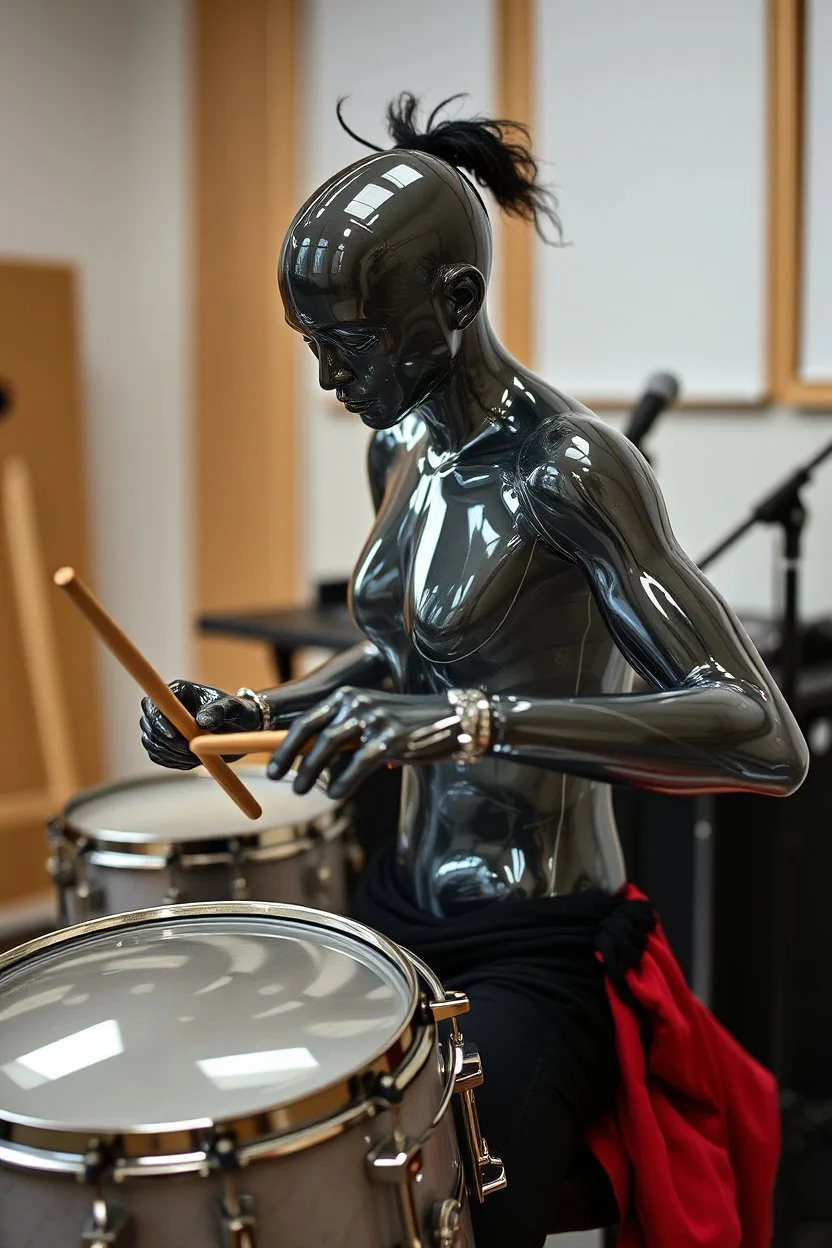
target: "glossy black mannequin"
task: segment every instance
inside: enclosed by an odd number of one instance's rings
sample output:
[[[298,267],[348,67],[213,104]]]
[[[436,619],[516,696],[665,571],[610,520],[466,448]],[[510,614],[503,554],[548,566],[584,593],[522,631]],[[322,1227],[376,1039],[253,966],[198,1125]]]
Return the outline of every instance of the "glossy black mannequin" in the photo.
[[[279,275],[286,316],[318,356],[320,382],[373,429],[368,474],[378,517],[353,575],[352,610],[370,644],[268,694],[276,723],[295,723],[269,774],[284,775],[305,743],[316,741],[300,765],[295,787],[305,791],[332,764],[331,792],[342,796],[385,761],[406,765],[397,857],[404,884],[422,908],[441,915],[496,898],[556,894],[595,884],[614,890],[624,878],[607,782],[620,780],[678,794],[738,789],[785,796],[801,783],[807,766],[807,748],[784,701],[732,612],[675,543],[656,481],[642,457],[623,437],[517,363],[500,344],[488,320],[484,301],[491,259],[491,231],[482,201],[470,182],[453,166],[422,152],[396,150],[363,159],[322,186],[296,216],[283,246]],[[471,765],[455,761],[459,726],[445,695],[452,687],[482,689],[491,699],[494,737],[485,757]],[[160,761],[183,765],[182,749],[161,740],[157,719],[145,724]],[[634,670],[650,691],[631,693]],[[193,689],[195,706],[216,698]]]
[[[319,357],[320,380],[377,432],[370,450],[370,480],[379,515],[355,571],[352,600],[355,618],[384,660],[395,694],[337,693],[300,720],[275,759],[281,775],[309,736],[318,740],[301,765],[297,787],[306,788],[345,746],[361,745],[332,788],[342,793],[382,760],[421,764],[406,769],[398,860],[419,905],[438,914],[497,897],[565,892],[593,882],[614,889],[624,878],[605,780],[625,780],[677,793],[737,788],[785,795],[801,781],[806,767],[805,745],[770,677],[730,611],[675,544],[652,472],[632,446],[583,408],[529,374],[499,345],[483,302],[490,263],[490,230],[479,197],[460,172],[424,154],[391,152],[362,161],[318,192],[296,216],[280,260],[281,291],[289,323],[303,333]],[[469,767],[452,760],[457,737],[444,692],[452,686],[484,689],[492,699],[495,734],[490,756]],[[349,208],[372,197],[366,186],[394,192],[356,227]],[[656,692],[630,694],[633,668]]]

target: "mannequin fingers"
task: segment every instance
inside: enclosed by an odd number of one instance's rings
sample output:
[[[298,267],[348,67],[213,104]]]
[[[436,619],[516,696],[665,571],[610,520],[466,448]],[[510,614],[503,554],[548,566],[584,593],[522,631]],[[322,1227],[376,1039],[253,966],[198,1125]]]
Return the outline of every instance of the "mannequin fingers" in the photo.
[[[143,730],[147,730],[150,735],[154,733],[164,736],[172,740],[178,735],[176,730],[162,714],[150,698],[144,697],[141,704],[143,713],[140,723]]]
[[[268,776],[272,779],[280,779],[289,771],[296,757],[301,753],[303,745],[311,738],[320,734],[327,726],[335,714],[335,708],[328,703],[324,703],[297,719],[290,729],[285,739],[272,756],[267,769]]]
[[[387,743],[383,738],[371,742],[358,750],[355,757],[328,786],[329,796],[337,801],[351,796],[363,781],[385,763],[387,755]]]
[[[294,791],[298,793],[306,793],[312,788],[323,770],[329,766],[343,750],[353,745],[359,737],[362,727],[356,718],[349,718],[342,723],[331,725],[318,736],[314,744],[297,768],[297,775],[293,785]]]

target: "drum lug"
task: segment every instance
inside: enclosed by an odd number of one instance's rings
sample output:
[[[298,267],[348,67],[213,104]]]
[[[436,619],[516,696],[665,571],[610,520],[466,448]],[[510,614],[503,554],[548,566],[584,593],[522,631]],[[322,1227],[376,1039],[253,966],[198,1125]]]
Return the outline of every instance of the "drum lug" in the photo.
[[[256,1248],[255,1232],[257,1223],[254,1211],[254,1201],[250,1195],[238,1195],[230,1188],[220,1206],[223,1248]]]
[[[388,1139],[375,1147],[366,1157],[366,1165],[368,1177],[375,1182],[399,1184],[408,1182],[421,1171],[421,1143],[402,1141],[401,1145],[397,1145],[394,1140]]]
[[[467,1044],[462,1051],[461,1060],[456,1059],[454,1089],[460,1095],[462,1114],[468,1146],[471,1175],[474,1193],[480,1204],[487,1196],[508,1186],[501,1158],[490,1155],[487,1143],[481,1132],[473,1089],[484,1083],[482,1065],[477,1049]]]
[[[433,1208],[433,1234],[436,1248],[454,1248],[461,1242],[462,1222],[462,1208],[459,1201],[454,1198],[449,1198],[435,1204]]]
[[[74,872],[71,864],[62,858],[57,848],[46,860],[46,870],[55,885],[62,889],[74,883]]]
[[[421,1143],[407,1141],[397,1128],[392,1137],[379,1143],[365,1158],[365,1167],[368,1178],[373,1182],[396,1185],[399,1209],[404,1235],[401,1248],[425,1248],[419,1232],[417,1212],[414,1197],[414,1185],[422,1169]]]
[[[76,879],[74,867],[67,855],[67,847],[63,832],[61,821],[53,816],[47,823],[48,830],[47,839],[50,851],[46,864],[46,870],[54,885],[57,893],[59,921],[63,924],[68,924],[70,920],[67,896],[68,889],[74,884]]]
[[[324,909],[330,898],[332,878],[332,872],[330,866],[324,862],[317,866],[308,868],[306,874],[305,892],[310,903]]]
[[[81,904],[82,912],[85,917],[91,917],[104,909],[104,898],[103,891],[100,887],[92,886],[85,880],[76,888],[76,894]]]
[[[474,1046],[466,1044],[461,1051],[461,1061],[457,1058],[457,1071],[455,1079],[455,1091],[460,1093],[481,1086],[484,1081],[482,1064],[478,1051]]]
[[[81,1233],[81,1248],[126,1248],[132,1240],[132,1223],[128,1214],[121,1210],[107,1205],[103,1198],[96,1198],[93,1203],[93,1210]]]
[[[231,896],[234,901],[250,901],[250,892],[248,883],[240,867],[240,861],[242,850],[239,840],[235,840],[230,843],[231,861]]]
[[[344,850],[345,860],[350,870],[356,875],[360,874],[366,863],[366,856],[364,850],[358,842],[351,834],[347,834],[344,839]]]
[[[232,896],[234,901],[245,901],[250,900],[249,888],[247,880],[241,875],[235,875],[232,880]]]
[[[470,1011],[470,1002],[465,993],[447,989],[444,999],[429,1002],[429,1007],[435,1023],[450,1019],[454,1019]]]
[[[74,871],[75,894],[81,919],[88,919],[104,911],[104,894],[102,888],[90,884],[87,872],[87,865],[86,856],[90,848],[89,842],[85,839],[79,839],[76,846],[75,866]]]

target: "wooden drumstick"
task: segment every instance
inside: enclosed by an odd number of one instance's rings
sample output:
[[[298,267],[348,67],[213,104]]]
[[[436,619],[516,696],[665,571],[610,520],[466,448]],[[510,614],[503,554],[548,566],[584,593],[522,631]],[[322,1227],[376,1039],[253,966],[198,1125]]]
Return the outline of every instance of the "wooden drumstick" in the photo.
[[[189,741],[190,749],[202,761],[227,754],[238,755],[269,753],[277,749],[288,735],[288,729],[220,734],[210,734],[194,737]],[[308,754],[315,742],[314,738],[305,742],[298,751],[298,757]],[[346,753],[356,749],[355,744],[350,743],[341,748]],[[387,763],[388,768],[396,765]]]
[[[160,676],[111,617],[72,568],[64,567],[54,574],[54,583],[66,593],[76,607],[85,617],[99,637],[125,669],[156,704],[164,715],[189,742],[201,736],[202,731],[194,719]],[[254,820],[261,816],[263,810],[240,779],[220,757],[208,757],[204,764],[205,768],[247,817]],[[224,747],[222,753],[233,752]]]
[[[255,754],[271,752],[280,746],[288,734],[286,730],[276,730],[202,735],[192,738],[189,743],[191,750],[200,760],[228,754],[237,755]]]

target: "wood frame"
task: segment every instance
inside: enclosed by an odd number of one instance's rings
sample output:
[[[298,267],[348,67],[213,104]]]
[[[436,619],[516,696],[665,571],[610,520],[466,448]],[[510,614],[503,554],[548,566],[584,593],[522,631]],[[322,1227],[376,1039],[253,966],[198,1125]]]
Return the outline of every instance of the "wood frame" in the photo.
[[[832,408],[832,382],[808,382],[801,379],[798,371],[800,335],[803,246],[804,102],[805,0],[769,0],[768,30],[769,80],[769,318],[768,332],[769,384],[772,399],[808,408]]]
[[[297,64],[301,0],[196,0],[194,8],[195,292],[195,606],[198,612],[238,608],[241,604],[278,606],[295,600],[297,592],[296,346],[284,321],[276,280],[277,258],[284,233],[299,202],[297,172]],[[200,677],[223,688],[270,686],[275,681],[268,658],[260,649],[233,640],[199,638],[198,669]]]
[[[496,79],[497,85],[498,117],[518,120],[532,127],[535,114],[535,92],[533,47],[534,27],[534,0],[497,0],[495,14],[497,29]],[[502,338],[510,353],[524,363],[531,364],[534,351],[533,318],[533,282],[534,228],[529,222],[503,214],[501,221],[502,257]]]

